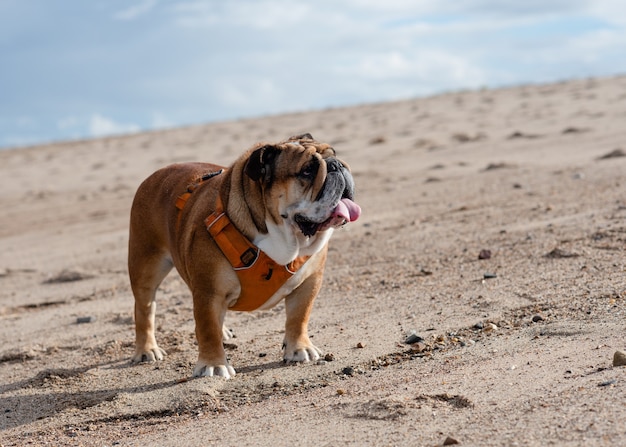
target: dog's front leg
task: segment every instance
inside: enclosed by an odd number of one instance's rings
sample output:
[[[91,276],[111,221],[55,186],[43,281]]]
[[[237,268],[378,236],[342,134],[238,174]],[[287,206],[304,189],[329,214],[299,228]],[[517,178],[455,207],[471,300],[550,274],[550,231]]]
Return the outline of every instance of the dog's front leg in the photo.
[[[204,293],[193,293],[194,305],[194,314],[196,326],[195,330],[199,351],[198,360],[193,372],[193,377],[212,376],[219,376],[228,379],[235,375],[235,370],[228,363],[223,345],[223,325],[226,308],[224,297],[208,295]]]
[[[283,343],[284,352],[283,357],[284,362],[298,362],[315,361],[320,358],[321,352],[317,347],[312,344],[308,336],[308,323],[313,303],[321,287],[322,279],[322,275],[311,275],[296,289],[285,299],[286,317],[285,335]]]

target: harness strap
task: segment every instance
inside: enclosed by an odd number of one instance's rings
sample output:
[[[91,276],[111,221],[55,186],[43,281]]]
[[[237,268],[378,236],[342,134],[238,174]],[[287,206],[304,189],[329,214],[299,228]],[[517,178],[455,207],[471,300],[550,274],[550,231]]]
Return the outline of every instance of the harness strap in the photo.
[[[225,169],[220,169],[220,170],[208,173],[203,175],[200,179],[193,183],[188,186],[186,192],[177,197],[175,204],[176,208],[179,210],[177,218],[176,227],[176,231],[179,228],[182,215],[182,211],[187,201],[193,192],[206,181],[222,173]]]
[[[218,196],[216,204],[216,210],[204,220],[207,229],[235,270],[244,269],[253,265],[259,257],[260,249],[251,243],[231,222],[223,210],[223,205],[220,197]]]

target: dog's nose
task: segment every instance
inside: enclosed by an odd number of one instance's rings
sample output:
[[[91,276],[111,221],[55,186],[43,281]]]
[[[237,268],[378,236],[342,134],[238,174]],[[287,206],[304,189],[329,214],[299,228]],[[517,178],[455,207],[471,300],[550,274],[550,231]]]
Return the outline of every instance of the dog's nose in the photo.
[[[340,167],[342,166],[340,162],[336,159],[335,158],[331,158],[327,160],[327,172],[334,172],[339,171]]]

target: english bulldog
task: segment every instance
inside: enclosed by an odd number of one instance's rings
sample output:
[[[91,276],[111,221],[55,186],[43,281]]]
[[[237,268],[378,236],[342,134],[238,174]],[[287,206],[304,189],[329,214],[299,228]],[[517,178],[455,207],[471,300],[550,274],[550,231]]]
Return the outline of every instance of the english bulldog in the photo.
[[[184,163],[170,165],[155,172],[140,185],[135,195],[130,214],[128,263],[130,281],[135,301],[136,347],[132,362],[151,362],[164,359],[165,351],[158,346],[155,336],[156,290],[174,266],[192,293],[196,335],[199,352],[193,375],[231,377],[236,372],[228,362],[222,343],[230,334],[224,325],[226,310],[252,311],[269,309],[284,299],[286,312],[283,358],[285,362],[305,362],[319,359],[321,352],[308,338],[308,322],[313,303],[321,287],[329,240],[335,229],[360,218],[361,209],[354,201],[354,181],[347,164],[339,159],[330,145],[316,141],[309,133],[275,144],[257,144],[243,154],[228,168],[206,163]]]

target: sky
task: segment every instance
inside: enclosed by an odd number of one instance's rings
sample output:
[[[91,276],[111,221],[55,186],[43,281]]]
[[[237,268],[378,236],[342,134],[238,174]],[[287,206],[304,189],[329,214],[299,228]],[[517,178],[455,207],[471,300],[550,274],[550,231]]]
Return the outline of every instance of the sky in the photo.
[[[448,91],[559,81],[567,79],[608,76],[626,73],[626,0],[255,0],[0,0],[0,149],[55,141],[86,138],[283,113],[420,97]]]

